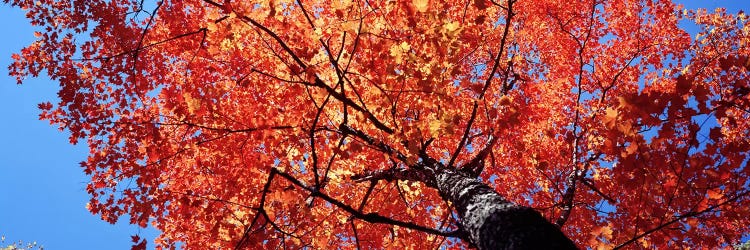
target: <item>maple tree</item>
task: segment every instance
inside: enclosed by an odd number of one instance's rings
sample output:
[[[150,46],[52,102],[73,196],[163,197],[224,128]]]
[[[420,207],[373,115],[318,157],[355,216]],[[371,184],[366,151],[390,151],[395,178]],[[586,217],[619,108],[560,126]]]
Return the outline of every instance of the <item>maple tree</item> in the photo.
[[[37,40],[15,55],[9,71],[19,80],[44,73],[60,83],[59,103],[40,103],[41,117],[71,132],[71,142],[86,141],[91,151],[82,168],[91,176],[89,209],[111,223],[124,216],[143,228],[149,224],[163,232],[155,241],[158,247],[196,249],[340,246],[346,248],[527,247],[548,243],[563,247],[602,248],[712,248],[732,246],[750,232],[749,158],[750,144],[749,26],[746,14],[684,9],[669,1],[635,1],[479,0],[458,2],[439,0],[383,1],[240,1],[196,0],[174,1],[121,1],[3,0],[26,10],[31,23],[41,28]],[[695,22],[701,31],[692,38],[679,23]],[[145,247],[145,240],[133,236],[136,247]]]

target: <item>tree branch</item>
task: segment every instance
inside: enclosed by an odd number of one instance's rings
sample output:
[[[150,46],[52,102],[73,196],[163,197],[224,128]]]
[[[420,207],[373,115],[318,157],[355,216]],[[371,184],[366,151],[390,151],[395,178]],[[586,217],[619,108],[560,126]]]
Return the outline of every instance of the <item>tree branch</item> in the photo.
[[[695,217],[705,213],[710,212],[719,207],[735,201],[749,194],[750,194],[750,190],[746,190],[729,199],[700,211],[693,211],[682,214],[677,216],[673,219],[637,235],[629,240],[622,243],[616,246],[613,250],[619,249],[640,239],[652,233],[660,230],[668,226],[681,220],[686,218]]]
[[[271,168],[271,172],[277,174],[297,186],[311,193],[312,195],[320,197],[331,204],[349,213],[356,218],[372,223],[385,224],[394,225],[426,233],[448,237],[459,237],[461,236],[458,231],[449,232],[445,232],[419,225],[413,223],[396,220],[386,217],[376,213],[363,213],[348,205],[323,193],[319,190],[306,186],[294,177],[275,168]]]
[[[393,156],[397,159],[405,163],[408,158],[402,153],[388,145],[364,133],[364,132],[351,127],[345,124],[341,124],[339,128],[340,132],[346,135],[352,135],[362,140],[369,145],[373,146],[385,153]]]
[[[343,103],[364,114],[370,122],[372,122],[375,127],[389,134],[393,134],[394,130],[376,118],[374,114],[365,108],[357,104],[353,101],[337,91],[326,83],[316,75],[315,76],[313,86],[319,87],[324,89],[335,98]],[[282,48],[297,64],[297,65],[303,69],[307,69],[308,67],[284,41],[281,37],[273,31],[249,17],[244,15],[238,15],[239,19],[261,30],[275,40]],[[222,5],[210,0],[205,0],[203,1],[221,9],[224,6]]]
[[[505,21],[504,30],[500,43],[500,47],[498,53],[495,58],[492,68],[479,95],[473,104],[472,112],[462,137],[457,147],[451,157],[448,163],[448,166],[454,166],[455,161],[465,145],[476,117],[478,106],[478,101],[482,98],[489,87],[494,76],[499,66],[501,57],[502,57],[509,32],[512,18],[514,14],[512,7],[514,1],[508,1],[507,14]]]

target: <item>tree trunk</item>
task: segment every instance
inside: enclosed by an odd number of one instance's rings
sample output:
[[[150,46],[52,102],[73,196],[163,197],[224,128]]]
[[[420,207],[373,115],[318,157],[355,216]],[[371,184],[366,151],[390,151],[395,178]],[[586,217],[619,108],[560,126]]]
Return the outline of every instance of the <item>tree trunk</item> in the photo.
[[[531,208],[516,205],[506,200],[498,194],[492,188],[478,180],[470,177],[463,173],[443,167],[438,167],[435,180],[438,190],[443,198],[452,202],[458,213],[461,225],[468,234],[473,244],[480,249],[577,249],[574,243],[561,232],[559,228],[548,221],[539,213]]]

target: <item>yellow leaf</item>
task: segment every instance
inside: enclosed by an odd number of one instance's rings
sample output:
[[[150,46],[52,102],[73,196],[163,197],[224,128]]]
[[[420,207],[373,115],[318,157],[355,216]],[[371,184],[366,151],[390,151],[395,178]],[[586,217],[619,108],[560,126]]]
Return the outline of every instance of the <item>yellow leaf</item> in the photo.
[[[371,33],[377,34],[381,32],[385,27],[385,26],[386,25],[381,22],[376,22],[373,24],[368,26],[364,26],[363,28],[367,28],[367,31]]]
[[[225,228],[227,227],[220,226],[219,229],[219,238],[225,241],[229,241],[233,238],[230,235],[229,229]]]
[[[349,21],[342,24],[342,28],[344,31],[353,33],[358,34],[359,32],[359,26],[360,26],[359,22],[351,21]]]
[[[192,97],[189,93],[186,92],[182,94],[184,98],[188,108],[188,112],[191,114],[192,114],[196,111],[195,110],[199,109],[201,104],[200,100]]]
[[[314,30],[314,37],[313,35],[314,40],[317,40],[321,38],[323,34],[323,30],[321,28],[317,27]]]
[[[401,63],[404,52],[409,51],[410,49],[410,45],[405,41],[397,45],[395,44],[390,47],[389,51],[391,56],[395,58],[397,64]]]
[[[206,27],[209,32],[212,32],[217,30],[217,25],[213,22],[207,22],[207,27]]]
[[[461,24],[457,21],[450,21],[452,22],[448,22],[444,23],[442,27],[440,32],[443,34],[444,38],[452,39],[455,38],[461,29]]]
[[[459,27],[460,26],[459,22],[455,21],[453,21],[451,22],[445,23],[443,27],[444,27],[447,32],[452,32],[456,31]]]
[[[409,51],[410,49],[410,45],[405,41],[404,41],[398,46],[404,51]]]
[[[601,232],[603,233],[601,234],[605,239],[609,240],[613,237],[612,236],[613,231],[609,225],[608,226],[602,227]]]
[[[291,147],[287,154],[287,160],[290,162],[292,162],[298,159],[301,154],[300,153],[299,149],[293,147],[292,149]]]
[[[613,231],[610,224],[605,226],[595,228],[590,232],[591,236],[588,243],[593,246],[597,247],[594,249],[610,249],[613,247],[606,243],[612,239],[612,235]],[[604,238],[604,241],[600,240]]]
[[[341,10],[346,9],[352,5],[352,1],[350,0],[343,0],[339,1],[332,1],[332,3],[331,7],[335,10]]]
[[[602,122],[603,120],[605,126],[609,129],[612,129],[616,124],[616,119],[618,115],[618,111],[614,109],[610,108],[607,108],[605,111],[605,115],[602,119]]]
[[[429,126],[430,135],[433,137],[437,137],[441,133],[442,129],[441,130],[442,121],[438,120],[432,120],[434,121],[430,121]]]
[[[690,68],[689,69],[689,65],[687,66],[685,66],[681,71],[681,75],[684,75],[688,73]]]
[[[403,53],[399,46],[394,44],[394,45],[390,47],[389,52],[392,57],[394,57],[395,60],[397,64],[401,63],[402,59],[402,55]]]
[[[347,222],[349,218],[340,213],[338,213],[337,212],[336,217],[341,225],[342,224],[343,224]]]
[[[639,242],[645,249],[649,249],[651,245],[650,242],[648,242],[645,238],[641,238],[640,240],[639,238]]]
[[[420,12],[424,12],[426,11],[429,4],[429,0],[412,0],[414,7],[415,5],[416,10]]]

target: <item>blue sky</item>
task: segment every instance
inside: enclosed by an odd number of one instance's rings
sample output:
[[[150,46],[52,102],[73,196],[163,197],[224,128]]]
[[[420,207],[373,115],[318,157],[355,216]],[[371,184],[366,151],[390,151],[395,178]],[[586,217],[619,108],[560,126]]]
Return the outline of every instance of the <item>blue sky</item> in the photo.
[[[56,100],[57,84],[44,77],[27,80],[24,85],[16,85],[14,79],[8,76],[7,67],[10,63],[11,54],[33,41],[33,29],[23,17],[23,12],[0,3],[0,26],[4,34],[0,39],[0,139],[0,234],[6,237],[4,245],[14,241],[37,242],[47,249],[130,249],[130,235],[138,234],[152,240],[157,233],[152,229],[141,229],[123,222],[113,225],[104,222],[86,210],[85,205],[89,198],[84,188],[88,180],[77,163],[85,159],[88,149],[83,145],[69,145],[68,134],[60,131],[46,122],[38,120],[37,103]],[[750,10],[750,4],[745,0],[723,1],[704,1],[681,1],[689,8],[702,7],[712,9],[720,6],[728,8],[731,13],[741,9]]]
[[[128,224],[124,221],[114,225],[105,222],[86,210],[85,205],[90,199],[84,189],[88,179],[79,166],[79,162],[85,160],[88,150],[85,145],[69,145],[67,132],[61,132],[47,122],[38,120],[37,104],[44,101],[56,100],[57,84],[44,77],[28,80],[22,85],[17,85],[14,79],[8,76],[7,66],[11,61],[11,55],[34,40],[33,30],[24,17],[22,11],[0,3],[0,26],[4,32],[0,39],[0,139],[0,205],[0,234],[6,237],[4,245],[19,240],[30,242],[36,241],[47,249],[131,249],[130,235],[138,234],[152,239],[156,236],[155,229],[145,230]]]

